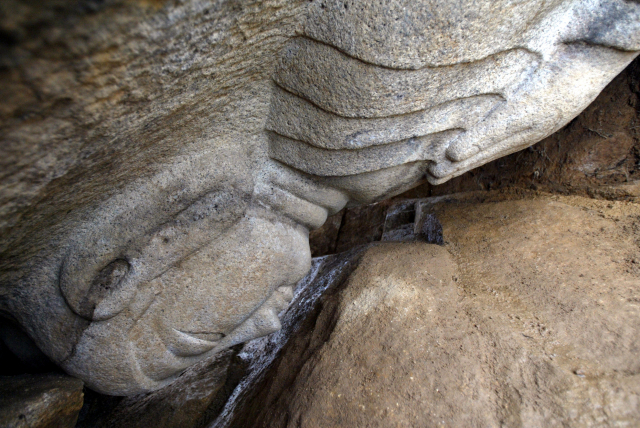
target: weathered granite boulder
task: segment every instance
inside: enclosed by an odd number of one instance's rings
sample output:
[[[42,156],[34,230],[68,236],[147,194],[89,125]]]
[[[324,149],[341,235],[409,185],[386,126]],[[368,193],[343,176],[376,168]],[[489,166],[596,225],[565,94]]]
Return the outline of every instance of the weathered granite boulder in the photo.
[[[83,381],[59,374],[42,374],[40,375],[27,375],[7,377],[0,377],[0,426],[8,428],[73,428],[83,404]]]
[[[420,242],[375,244],[317,260],[284,317],[282,331],[247,344],[243,356],[253,369],[213,427],[494,426],[634,426],[640,418],[637,335],[640,330],[640,263],[640,204],[629,202],[613,202],[519,192],[420,201],[420,205],[442,222],[445,241],[444,247]]]
[[[98,391],[116,395],[138,394],[166,386],[190,366],[236,344],[273,332],[281,326],[277,315],[291,297],[291,288],[311,266],[307,233],[343,207],[380,200],[410,188],[426,178],[435,185],[476,166],[535,143],[570,121],[636,56],[640,46],[640,4],[623,0],[573,1],[393,1],[258,1],[193,0],[176,3],[107,1],[103,3],[62,1],[41,7],[14,2],[4,3],[2,65],[3,93],[0,196],[0,311],[15,321],[51,360]]]

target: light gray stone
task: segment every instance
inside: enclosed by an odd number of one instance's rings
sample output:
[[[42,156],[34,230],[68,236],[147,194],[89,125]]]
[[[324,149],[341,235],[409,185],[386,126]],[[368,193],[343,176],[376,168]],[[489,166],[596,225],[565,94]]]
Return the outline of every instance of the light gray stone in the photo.
[[[531,2],[396,2],[392,3],[333,1],[314,3],[308,16],[303,37],[294,39],[286,46],[276,72],[275,82],[282,88],[317,106],[316,110],[306,107],[282,112],[282,95],[277,95],[268,126],[276,133],[296,140],[299,147],[295,148],[290,140],[272,136],[272,157],[315,175],[352,175],[365,171],[354,168],[363,163],[370,170],[386,168],[393,155],[362,149],[370,146],[413,141],[448,129],[457,133],[431,143],[428,150],[418,148],[414,154],[397,163],[422,162],[428,164],[428,180],[434,184],[442,183],[475,167],[533,144],[564,126],[588,105],[612,78],[634,58],[639,47],[640,6],[635,2],[602,1]],[[443,127],[414,126],[414,120],[432,124],[442,123],[441,112],[444,106],[465,101],[479,111],[460,123],[443,123]],[[346,147],[356,153],[341,158],[347,167],[328,155],[329,166],[308,145],[326,148]],[[491,96],[498,100],[495,105],[476,104]],[[355,122],[349,118],[378,118],[374,121]],[[387,148],[400,156],[406,146],[398,145],[398,149]],[[327,145],[325,135],[335,135],[332,147]],[[306,130],[295,122],[310,122]],[[486,43],[481,50],[475,43]]]
[[[488,161],[533,144],[566,124],[591,102],[604,86],[637,55],[640,45],[640,4],[621,0],[499,2],[479,1],[259,1],[190,0],[175,4],[112,2],[86,10],[65,3],[40,14],[10,2],[7,7],[20,19],[0,22],[16,41],[2,58],[7,86],[3,89],[1,163],[4,173],[0,182],[0,310],[16,320],[47,357],[95,390],[113,395],[131,395],[167,386],[188,367],[237,344],[279,329],[278,314],[291,298],[291,288],[311,266],[307,234],[344,206],[373,202],[401,192],[426,179],[437,184]],[[35,23],[42,26],[35,34],[25,30]]]
[[[275,77],[276,83],[285,89],[310,101],[322,109],[343,117],[370,118],[406,114],[434,107],[446,102],[486,94],[498,94],[521,79],[522,75],[537,58],[534,54],[521,49],[510,50],[479,61],[452,66],[414,70],[392,69],[362,62],[346,55],[335,48],[304,38],[294,38],[284,49]]]

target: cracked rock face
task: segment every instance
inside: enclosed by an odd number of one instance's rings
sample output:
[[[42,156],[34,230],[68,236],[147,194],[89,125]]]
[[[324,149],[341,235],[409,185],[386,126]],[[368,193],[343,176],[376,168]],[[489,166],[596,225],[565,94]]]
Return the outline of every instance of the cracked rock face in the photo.
[[[90,10],[63,5],[50,11],[7,2],[7,16],[0,23],[11,41],[2,51],[5,105],[2,109],[0,212],[0,310],[19,325],[51,360],[101,393],[127,395],[153,390],[169,383],[186,368],[233,345],[278,330],[278,314],[291,296],[291,288],[310,268],[308,233],[345,206],[373,202],[401,192],[426,179],[439,184],[472,168],[535,143],[571,121],[640,51],[640,4],[623,0],[563,1],[358,1],[190,1],[174,5],[155,2],[107,2]]]

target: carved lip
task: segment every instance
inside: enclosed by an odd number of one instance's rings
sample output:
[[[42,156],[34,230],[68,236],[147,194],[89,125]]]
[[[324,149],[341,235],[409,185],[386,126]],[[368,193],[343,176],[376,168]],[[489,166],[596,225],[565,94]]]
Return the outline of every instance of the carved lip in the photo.
[[[227,334],[219,332],[212,332],[201,330],[195,330],[183,331],[173,327],[168,328],[165,343],[168,349],[175,355],[179,357],[194,357],[205,353],[217,348],[222,349],[230,346],[270,334],[280,329],[281,325],[278,315],[281,311],[287,308],[293,297],[293,286],[281,286],[272,293],[270,297],[254,310],[252,314]]]
[[[171,330],[170,337],[167,344],[169,348],[176,356],[187,357],[199,355],[213,349],[226,334],[221,333],[199,332],[185,332],[172,328]]]

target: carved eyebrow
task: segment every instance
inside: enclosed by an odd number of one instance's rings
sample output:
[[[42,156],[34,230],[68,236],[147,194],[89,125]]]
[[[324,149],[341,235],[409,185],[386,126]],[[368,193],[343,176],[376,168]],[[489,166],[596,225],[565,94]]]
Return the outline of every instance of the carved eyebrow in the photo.
[[[339,176],[352,175],[380,170],[407,163],[424,160],[435,160],[438,147],[447,147],[449,142],[461,133],[462,129],[451,129],[446,131],[430,134],[423,137],[406,139],[395,143],[369,147],[358,150],[328,150],[314,147],[298,140],[294,140],[272,133],[270,135],[269,153],[271,157],[313,175],[320,176]]]

